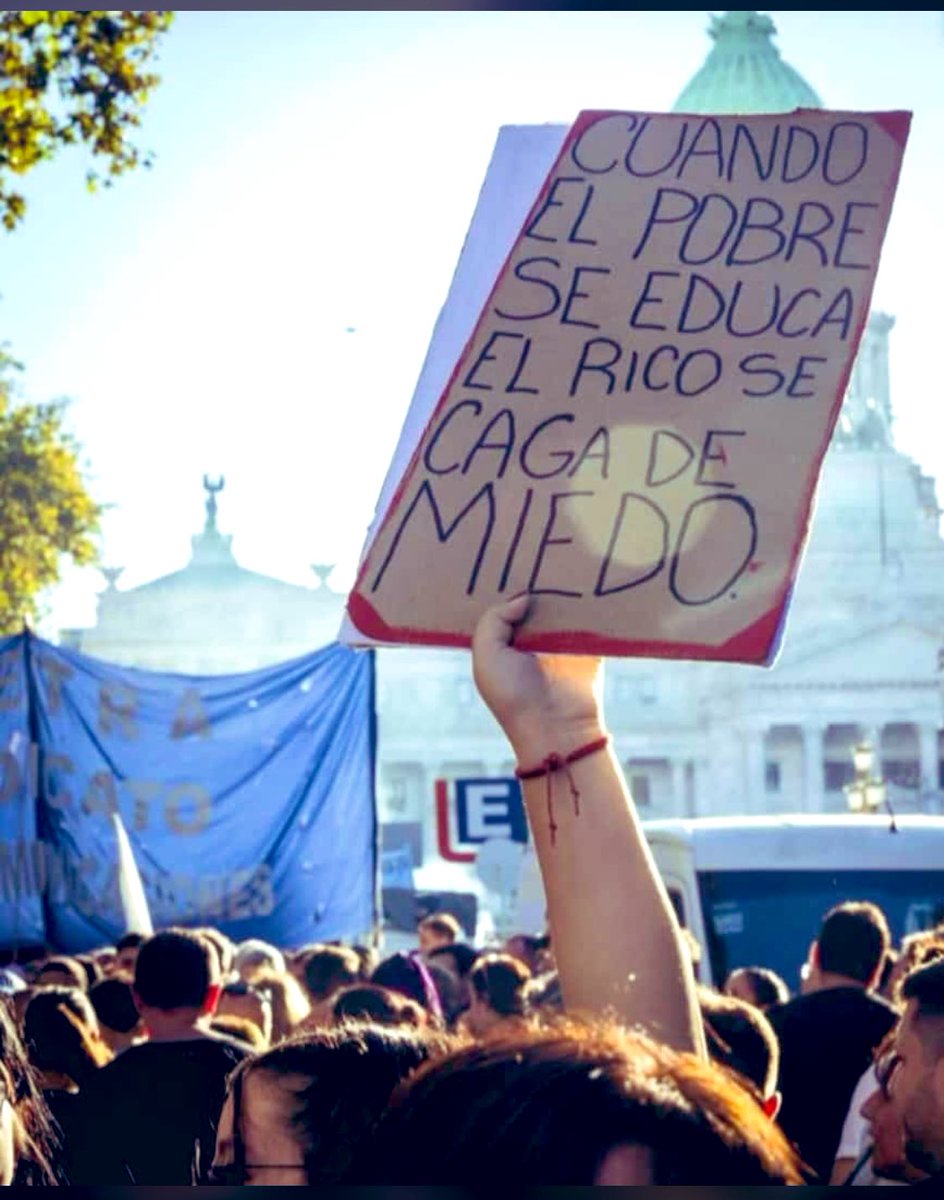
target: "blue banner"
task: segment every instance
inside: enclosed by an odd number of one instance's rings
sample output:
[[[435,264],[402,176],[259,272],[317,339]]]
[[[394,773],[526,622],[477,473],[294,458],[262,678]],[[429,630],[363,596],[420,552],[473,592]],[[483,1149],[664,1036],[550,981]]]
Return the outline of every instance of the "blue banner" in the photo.
[[[9,946],[37,945],[45,941],[45,927],[40,891],[45,877],[45,859],[38,841],[36,796],[37,792],[38,757],[30,728],[30,712],[24,650],[25,635],[0,639],[0,932],[0,941]]]
[[[11,661],[25,661],[26,687],[0,689],[2,732],[13,712],[11,696],[26,695],[25,726],[36,746],[34,825],[22,834],[41,843],[33,857],[43,864],[20,892],[23,914],[42,896],[46,941],[73,952],[112,941],[123,932],[112,812],[118,812],[128,833],[156,926],[212,924],[238,940],[254,935],[282,946],[366,934],[374,924],[377,862],[373,656],[337,644],[286,664],[232,677],[190,677],[117,667],[30,637],[10,640]],[[23,941],[6,909],[0,906],[0,942]],[[22,836],[9,823],[0,829],[1,841]]]

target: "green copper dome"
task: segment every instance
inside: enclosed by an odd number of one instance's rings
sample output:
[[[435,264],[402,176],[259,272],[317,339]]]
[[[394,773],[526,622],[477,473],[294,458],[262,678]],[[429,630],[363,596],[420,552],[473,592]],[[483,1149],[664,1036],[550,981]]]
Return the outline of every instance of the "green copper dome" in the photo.
[[[823,107],[821,99],[797,72],[782,60],[772,40],[776,30],[771,18],[754,11],[730,11],[719,17],[713,17],[708,31],[715,43],[702,67],[684,89],[673,107],[674,112],[722,114],[788,112],[798,108]]]

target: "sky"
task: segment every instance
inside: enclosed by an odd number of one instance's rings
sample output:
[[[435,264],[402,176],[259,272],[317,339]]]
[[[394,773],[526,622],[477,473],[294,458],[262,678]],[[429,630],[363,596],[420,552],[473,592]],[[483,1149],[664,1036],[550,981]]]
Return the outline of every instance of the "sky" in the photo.
[[[102,562],[125,570],[119,586],[132,586],[181,567],[203,519],[203,473],[226,476],[218,518],[243,566],[298,583],[312,583],[311,563],[337,563],[332,585],[349,586],[437,316],[448,288],[499,128],[504,124],[568,123],[584,108],[666,111],[709,53],[708,12],[463,11],[181,12],[163,43],[158,68],[163,79],[145,110],[138,144],[155,152],[155,165],[91,196],[83,188],[87,158],[71,150],[25,178],[28,213],[20,230],[0,236],[0,337],[24,364],[23,393],[32,400],[70,397],[69,424],[81,443],[92,493],[104,504]],[[914,119],[872,305],[895,316],[891,369],[896,443],[944,484],[937,285],[944,275],[941,199],[944,194],[944,15],[936,11],[771,11],[781,53],[833,109],[909,109]],[[44,631],[93,623],[100,573],[71,567],[53,594]]]

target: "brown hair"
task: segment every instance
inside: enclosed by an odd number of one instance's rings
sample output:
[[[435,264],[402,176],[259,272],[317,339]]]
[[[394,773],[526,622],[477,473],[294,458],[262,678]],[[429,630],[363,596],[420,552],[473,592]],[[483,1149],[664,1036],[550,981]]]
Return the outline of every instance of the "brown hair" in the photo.
[[[351,985],[359,981],[361,972],[361,960],[356,952],[346,947],[324,945],[310,952],[304,962],[304,979],[310,996],[313,1001],[324,1000],[342,987]]]
[[[252,986],[270,1000],[272,1019],[271,1041],[273,1045],[290,1037],[303,1023],[310,1014],[311,1008],[307,997],[300,983],[288,972],[278,973],[264,969],[255,978]]]
[[[57,987],[39,989],[29,1002],[24,1019],[24,1038],[31,1061],[39,1071],[56,1071],[65,1075],[81,1088],[99,1067],[111,1060],[112,1054],[98,1036],[98,1020],[89,998],[77,989]]]
[[[461,924],[453,915],[447,912],[438,912],[429,915],[421,920],[418,925],[418,930],[425,930],[454,942],[459,940],[462,932]]]
[[[443,1053],[450,1044],[446,1035],[431,1035],[427,1031],[351,1025],[317,1030],[307,1036],[291,1039],[253,1059],[245,1060],[230,1077],[230,1088],[237,1077],[245,1081],[248,1073],[261,1072],[290,1081],[295,1101],[290,1123],[301,1145],[308,1184],[337,1184],[349,1182],[353,1170],[360,1164],[366,1144],[395,1087],[433,1054]]]
[[[758,1089],[762,1100],[770,1096],[776,1091],[779,1070],[780,1050],[778,1039],[770,1022],[759,1008],[734,997],[724,996],[706,987],[698,987],[698,998],[706,1034],[708,1051],[711,1059],[738,1073]]]
[[[522,961],[511,955],[502,953],[489,953],[478,958],[469,975],[471,986],[478,997],[500,1016],[525,1016],[529,1010],[529,994],[532,978],[531,971]]]
[[[377,985],[364,983],[343,989],[336,996],[331,1013],[338,1023],[352,1022],[364,1022],[389,1027],[403,1027],[422,1028],[428,1026],[429,1020],[426,1010],[414,1000],[392,990]]]
[[[269,1048],[264,1033],[254,1021],[231,1014],[217,1014],[212,1018],[210,1025],[213,1030],[228,1037],[244,1044],[255,1052],[263,1052]]]
[[[767,1119],[753,1097],[725,1071],[690,1054],[675,1051],[615,1024],[564,1019],[544,1027],[502,1033],[429,1063],[398,1088],[377,1133],[367,1169],[379,1174],[356,1182],[392,1184],[485,1185],[500,1179],[507,1185],[592,1185],[610,1149],[629,1143],[650,1149],[654,1184],[793,1184],[803,1182],[796,1157],[780,1129]]]
[[[57,1140],[51,1115],[39,1087],[36,1076],[12,1017],[6,1006],[0,1002],[0,1065],[4,1072],[2,1084],[16,1116],[17,1169],[14,1183],[19,1184],[46,1186],[58,1183],[54,1165],[54,1154]]]
[[[33,982],[36,987],[53,986],[72,986],[81,991],[88,991],[88,976],[81,962],[75,958],[67,956],[61,956],[46,960],[35,974]],[[50,985],[44,984],[42,978],[45,973],[54,971],[63,974],[69,977],[72,982],[68,985],[58,984]]]

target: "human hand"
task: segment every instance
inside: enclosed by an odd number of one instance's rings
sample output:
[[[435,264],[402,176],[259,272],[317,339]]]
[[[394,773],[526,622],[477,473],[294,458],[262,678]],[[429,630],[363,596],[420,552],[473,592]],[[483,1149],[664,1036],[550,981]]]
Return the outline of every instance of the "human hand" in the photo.
[[[564,754],[600,736],[604,732],[601,699],[602,661],[592,656],[537,654],[513,648],[514,631],[533,609],[534,597],[525,594],[488,609],[479,620],[473,638],[473,673],[477,689],[511,741],[519,761],[527,765],[553,752]]]

